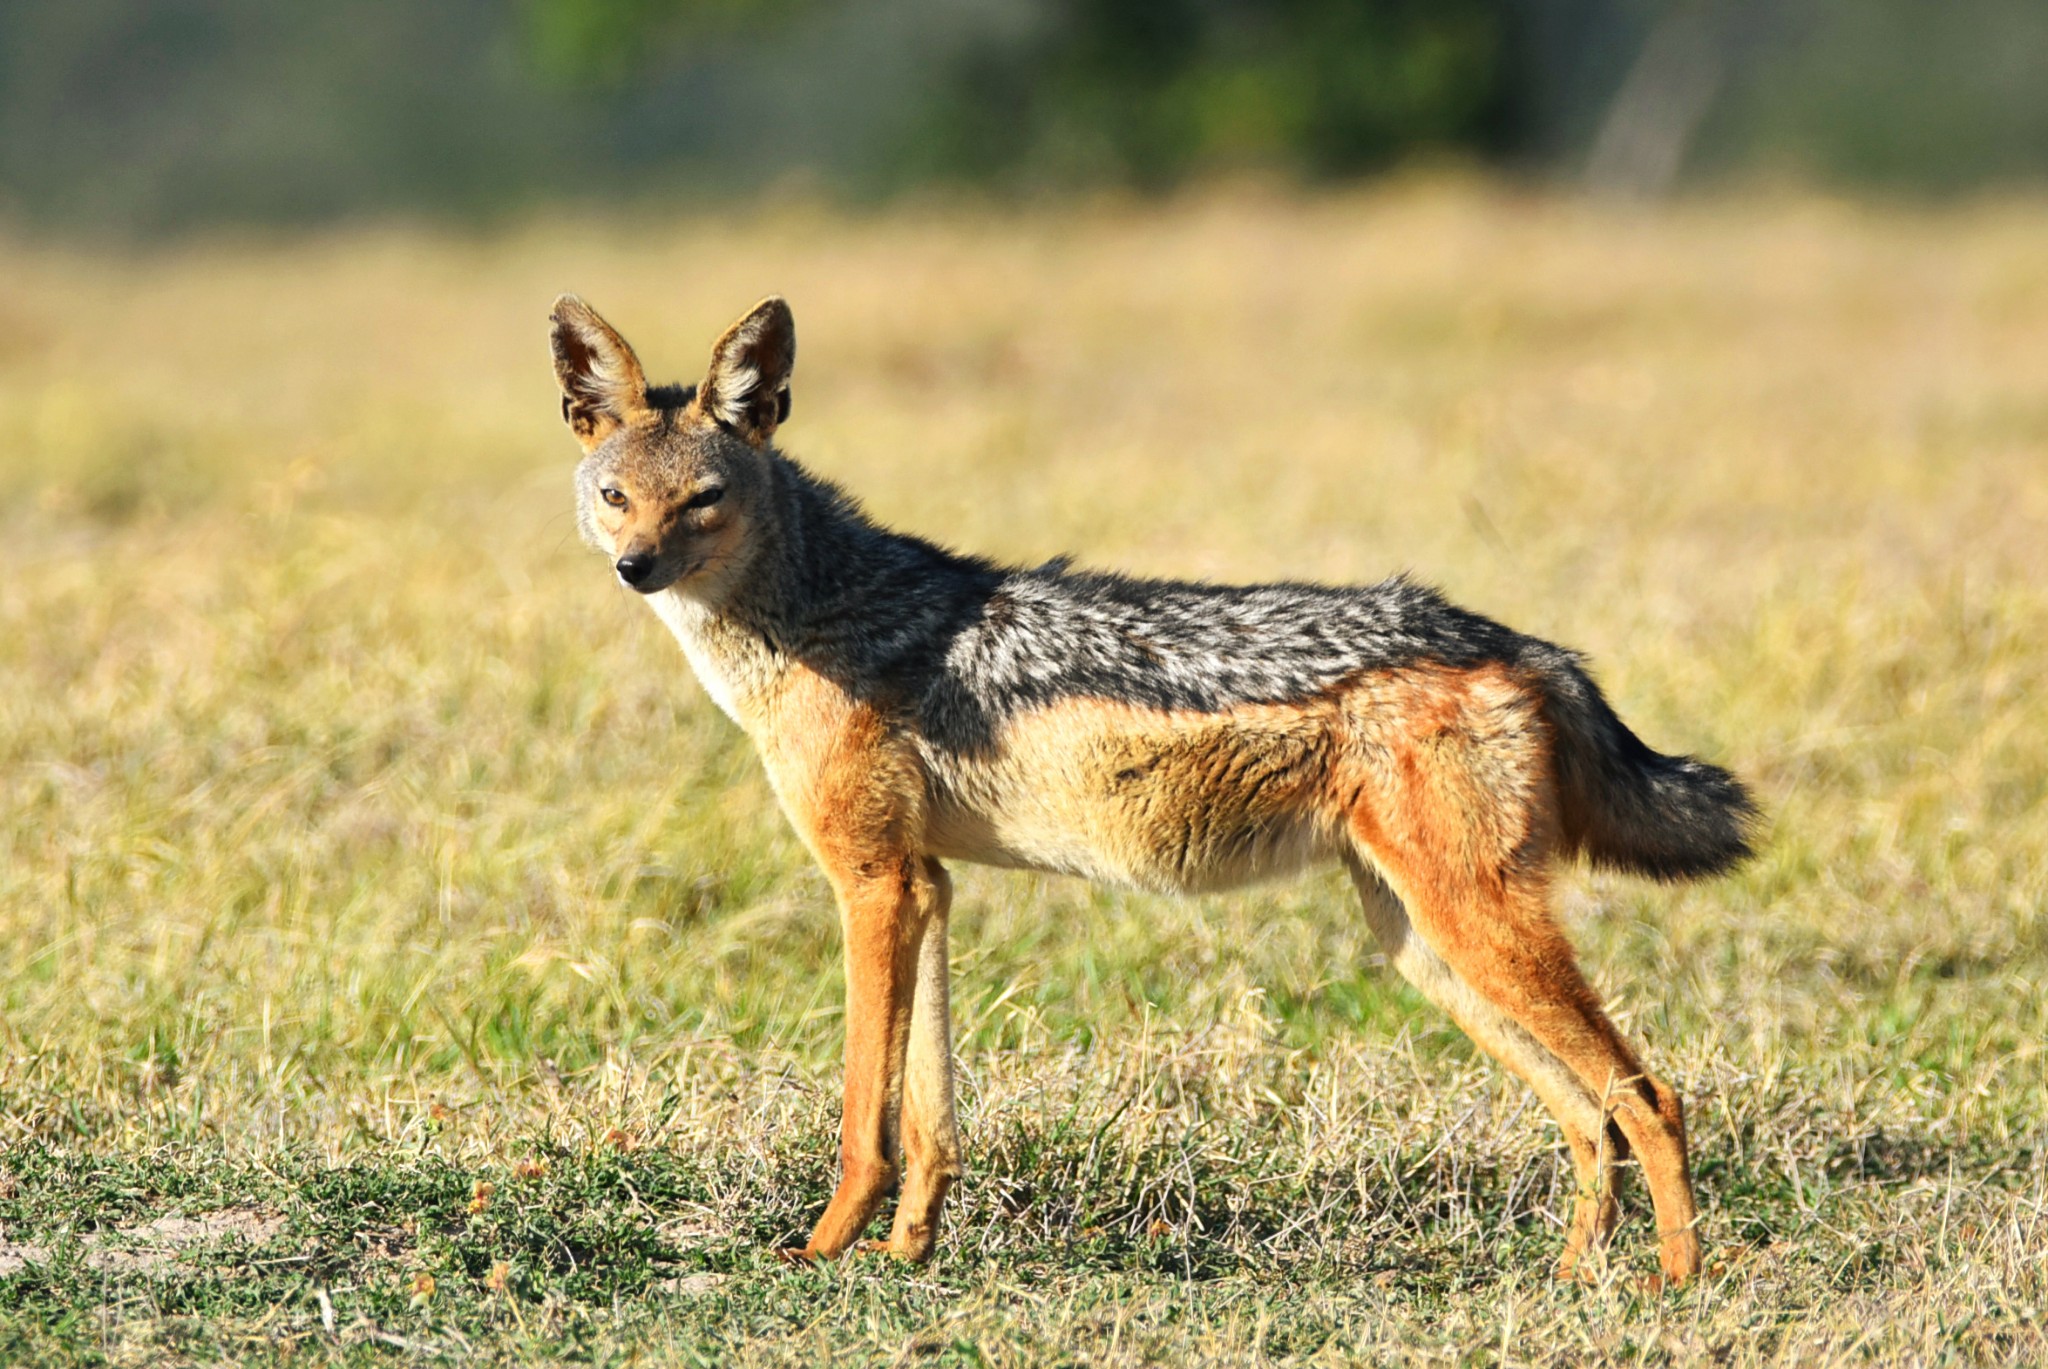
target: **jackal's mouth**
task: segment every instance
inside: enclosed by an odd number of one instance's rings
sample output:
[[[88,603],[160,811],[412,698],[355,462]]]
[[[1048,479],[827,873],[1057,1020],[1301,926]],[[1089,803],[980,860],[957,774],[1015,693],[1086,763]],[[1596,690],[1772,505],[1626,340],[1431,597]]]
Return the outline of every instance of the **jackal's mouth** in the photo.
[[[615,577],[621,586],[644,596],[655,594],[670,587],[696,567],[674,569],[657,565],[636,580],[630,578],[622,571],[615,568]]]

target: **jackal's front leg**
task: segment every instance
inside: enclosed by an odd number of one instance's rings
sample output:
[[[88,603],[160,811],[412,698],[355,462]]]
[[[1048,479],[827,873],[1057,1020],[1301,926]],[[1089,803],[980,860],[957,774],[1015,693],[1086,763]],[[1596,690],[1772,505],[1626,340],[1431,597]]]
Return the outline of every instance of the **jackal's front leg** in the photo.
[[[927,858],[916,894],[921,905],[922,934],[917,948],[913,1010],[905,1064],[899,1137],[902,1181],[890,1237],[867,1248],[921,1263],[933,1255],[946,1193],[962,1171],[955,1111],[950,1031],[948,936],[951,883],[940,863]]]
[[[831,1200],[799,1257],[807,1259],[836,1258],[856,1242],[897,1180],[894,1138],[902,1101],[904,1068],[909,1040],[918,949],[934,902],[921,862],[906,854],[899,859],[862,861],[859,872],[837,877],[844,924],[847,994],[844,1099],[841,1133],[842,1176]]]

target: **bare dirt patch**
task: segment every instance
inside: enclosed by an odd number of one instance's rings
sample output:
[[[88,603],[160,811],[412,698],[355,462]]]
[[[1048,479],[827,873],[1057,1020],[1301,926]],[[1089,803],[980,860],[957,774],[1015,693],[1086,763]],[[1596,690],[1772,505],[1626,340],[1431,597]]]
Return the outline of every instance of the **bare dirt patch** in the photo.
[[[131,1224],[89,1234],[83,1239],[85,1267],[102,1271],[156,1271],[172,1266],[187,1250],[235,1239],[247,1247],[261,1246],[284,1232],[287,1223],[282,1215],[254,1205],[239,1205],[197,1215],[169,1214],[145,1223]],[[48,1245],[11,1241],[0,1235],[0,1276],[14,1274],[29,1266],[50,1262],[53,1252]]]

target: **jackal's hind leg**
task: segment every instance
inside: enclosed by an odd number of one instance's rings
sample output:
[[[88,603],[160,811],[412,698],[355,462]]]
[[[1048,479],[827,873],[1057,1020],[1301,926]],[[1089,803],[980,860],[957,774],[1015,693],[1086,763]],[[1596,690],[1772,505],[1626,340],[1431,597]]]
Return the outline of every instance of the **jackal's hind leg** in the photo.
[[[1583,1138],[1598,1139],[1610,1118],[1641,1165],[1657,1216],[1661,1265],[1666,1282],[1679,1283],[1699,1274],[1702,1258],[1681,1105],[1674,1090],[1650,1074],[1607,1017],[1546,906],[1545,878],[1532,870],[1500,871],[1495,878],[1476,877],[1451,865],[1401,868],[1416,847],[1375,852],[1375,860],[1398,884],[1416,935],[1471,993],[1486,1002],[1495,1022],[1509,1024],[1578,1082],[1578,1100],[1593,1100],[1593,1113],[1579,1124]],[[1613,1222],[1597,1172],[1588,1216],[1583,1202],[1574,1223],[1574,1236],[1600,1237]],[[1572,1105],[1560,1084],[1524,1074],[1562,1122],[1561,1102]],[[1461,1024],[1519,1074],[1523,1068],[1475,1029],[1478,1016]],[[1576,1268],[1577,1260],[1568,1249],[1566,1263]]]
[[[1371,927],[1389,961],[1420,992],[1455,1020],[1474,1042],[1531,1087],[1560,1126],[1573,1160],[1577,1192],[1557,1273],[1563,1279],[1589,1276],[1619,1220],[1620,1162],[1629,1156],[1626,1141],[1604,1116],[1599,1102],[1563,1062],[1467,982],[1413,929],[1403,903],[1376,873],[1355,859],[1349,864]]]

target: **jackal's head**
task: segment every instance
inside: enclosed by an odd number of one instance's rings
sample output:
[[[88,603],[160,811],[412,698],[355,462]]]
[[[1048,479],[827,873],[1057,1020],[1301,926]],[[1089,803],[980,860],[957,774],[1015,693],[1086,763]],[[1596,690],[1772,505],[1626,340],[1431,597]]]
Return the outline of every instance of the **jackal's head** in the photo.
[[[563,295],[553,305],[551,342],[565,420],[586,453],[577,470],[578,522],[585,540],[611,558],[620,582],[645,595],[675,586],[710,592],[742,571],[769,511],[767,446],[790,410],[789,380],[795,358],[794,318],[782,298],[769,297],[726,330],[714,346],[709,369],[699,386],[649,386],[633,349],[595,311],[574,295]]]

